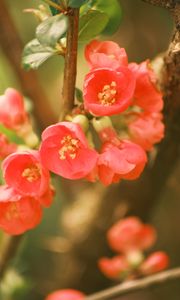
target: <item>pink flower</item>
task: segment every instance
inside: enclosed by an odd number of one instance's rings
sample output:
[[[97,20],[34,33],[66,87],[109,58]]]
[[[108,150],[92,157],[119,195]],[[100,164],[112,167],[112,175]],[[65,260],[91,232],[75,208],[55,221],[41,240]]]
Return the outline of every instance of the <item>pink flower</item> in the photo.
[[[163,117],[161,113],[140,113],[138,114],[132,114],[132,119],[126,123],[128,123],[128,125],[129,133],[132,141],[138,144],[144,149],[148,151],[152,150],[154,144],[155,144],[161,141],[161,140],[164,136],[164,125],[162,121]]]
[[[116,69],[120,67],[121,66],[127,66],[128,62],[128,60],[126,52],[124,48],[120,48],[118,44],[114,42],[110,41],[103,41],[93,40],[86,46],[85,51],[85,57],[91,69],[100,68],[107,68]]]
[[[0,187],[0,228],[4,230],[7,233],[13,235],[18,235],[23,233],[28,230],[33,228],[38,225],[41,220],[42,214],[40,203],[33,198],[28,196],[21,196],[18,192],[11,188],[6,185]]]
[[[134,103],[132,104],[139,106],[144,110],[148,112],[158,112],[163,109],[163,104],[162,93],[157,89],[156,84],[156,80],[155,75],[152,69],[150,68],[149,61],[145,61],[140,64],[133,63],[129,65],[130,70],[135,74],[136,78],[136,86],[134,96]]]
[[[2,166],[3,170],[4,177],[8,185],[12,187],[20,193],[25,195],[36,196],[42,196],[47,190],[49,186],[49,171],[42,165],[38,151],[27,151],[15,153],[8,156],[4,161]]]
[[[46,128],[42,135],[42,142],[40,150],[40,154],[42,159],[43,164],[51,171],[66,178],[73,179],[77,179],[82,178],[89,174],[93,169],[95,167],[98,156],[97,152],[94,150],[89,148],[88,143],[84,134],[80,126],[77,124],[69,122],[61,122]]]
[[[147,249],[153,245],[156,239],[156,233],[153,227],[149,225],[145,225],[136,217],[130,217],[123,219],[118,222],[111,227],[107,234],[107,236],[108,242],[112,249],[118,252],[123,252],[123,253],[139,251],[139,250],[143,250]]]
[[[8,138],[4,135],[5,134],[0,133],[0,160],[3,159],[10,154],[16,151],[17,149],[17,145],[14,143],[9,142]]]
[[[27,122],[27,115],[25,111],[24,106],[23,98],[19,92],[12,88],[7,88],[4,94],[5,95],[0,96],[0,123],[1,123],[8,128],[15,130],[16,130],[23,124]]]
[[[78,291],[71,289],[65,289],[63,290],[58,290],[53,292],[47,296],[45,300],[80,300],[85,298],[85,295],[82,293]]]
[[[97,116],[104,116],[118,114],[127,109],[132,102],[132,97],[134,92],[135,84],[135,78],[132,72],[128,68],[124,67],[120,67],[116,70],[106,68],[102,69],[97,69],[92,71],[86,75],[84,83],[84,92],[83,90],[84,97],[84,101],[85,109],[91,113]]]
[[[163,252],[159,251],[160,252],[155,252],[150,255],[142,264],[140,269],[143,274],[146,275],[152,274],[163,270],[167,268],[169,264],[169,258],[167,254]]]
[[[116,279],[120,279],[127,275],[129,269],[129,265],[125,257],[123,256],[117,255],[119,256],[115,256],[112,258],[108,258],[104,257],[100,259],[99,258],[98,264],[99,268],[104,275],[109,278]]]
[[[138,145],[126,140],[124,140],[119,142],[119,145],[114,145],[110,143],[105,143],[102,148],[102,152],[100,155],[98,160],[99,176],[100,181],[105,185],[109,185],[114,182],[118,182],[121,179],[128,179],[130,180],[138,178],[143,170],[145,165],[147,161],[147,157],[145,151]]]

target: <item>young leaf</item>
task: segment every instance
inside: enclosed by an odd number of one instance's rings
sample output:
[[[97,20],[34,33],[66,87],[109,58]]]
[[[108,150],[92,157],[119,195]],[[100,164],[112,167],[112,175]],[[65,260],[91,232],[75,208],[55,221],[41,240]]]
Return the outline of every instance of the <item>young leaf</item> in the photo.
[[[34,39],[28,43],[25,47],[23,51],[22,60],[22,64],[25,70],[33,69],[37,69],[40,65],[50,57],[56,54],[58,52],[50,47],[49,47],[41,45],[37,39]]]
[[[109,18],[109,21],[107,25],[103,31],[103,34],[107,34],[110,35],[114,33],[118,28],[120,24],[121,20],[122,13],[120,5],[118,1],[119,0],[97,0],[96,5],[95,3],[94,8],[98,10],[107,14]]]
[[[89,10],[88,12],[84,14],[80,17],[79,28],[79,40],[82,41],[88,40],[95,37],[96,36],[102,32],[106,26],[109,20],[108,16],[104,13],[96,10]]]
[[[58,10],[55,8],[51,6],[49,6],[52,13],[52,15],[56,15],[59,14],[59,10]],[[52,0],[54,3],[59,4],[59,1],[57,0]]]
[[[67,29],[67,17],[63,15],[57,15],[49,18],[42,22],[36,29],[36,37],[42,45],[53,47],[54,47],[59,40],[65,33]]]
[[[69,6],[73,8],[78,8],[87,2],[89,0],[69,0],[68,2],[68,6]]]

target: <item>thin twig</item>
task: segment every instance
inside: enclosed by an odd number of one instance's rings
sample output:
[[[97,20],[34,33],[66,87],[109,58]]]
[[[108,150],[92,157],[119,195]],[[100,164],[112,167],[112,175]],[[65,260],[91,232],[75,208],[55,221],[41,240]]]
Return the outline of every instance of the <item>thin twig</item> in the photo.
[[[73,108],[74,104],[74,99],[75,87],[76,79],[77,59],[78,37],[79,12],[79,9],[71,9],[68,14],[68,20],[69,20],[67,36],[67,45],[65,57],[64,79],[63,88],[63,110],[60,114],[60,120],[63,120],[66,114]]]
[[[6,236],[5,234],[4,239],[4,240],[1,247],[0,260],[0,282],[9,264],[9,263],[13,257],[14,257],[17,252],[19,246],[22,239],[23,235],[13,236]]]
[[[124,295],[136,292],[137,291],[149,288],[153,286],[154,286],[165,283],[168,281],[180,278],[180,268],[176,268],[171,270],[166,271],[144,278],[131,281],[120,284],[108,289],[104,290],[101,292],[96,293],[85,298],[85,300],[99,300],[114,299],[115,297]]]
[[[65,11],[64,10],[59,4],[57,4],[54,2],[50,0],[44,0],[48,5],[60,11],[61,12]]]

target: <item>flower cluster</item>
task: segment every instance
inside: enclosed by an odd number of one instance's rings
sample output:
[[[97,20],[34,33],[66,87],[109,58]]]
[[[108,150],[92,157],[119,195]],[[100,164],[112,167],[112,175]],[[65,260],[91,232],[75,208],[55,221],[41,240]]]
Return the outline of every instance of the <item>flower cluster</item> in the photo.
[[[146,259],[143,252],[151,247],[155,243],[156,237],[156,232],[154,228],[150,225],[143,224],[137,217],[128,217],[128,218],[121,220],[111,227],[107,233],[107,239],[109,244],[112,249],[119,254],[112,258],[102,257],[98,262],[99,267],[103,274],[109,278],[116,280],[123,280],[151,274],[155,273],[167,268],[169,261],[167,254],[161,251],[155,252],[146,257]]]
[[[0,228],[11,234],[20,234],[26,230],[32,228],[40,221],[42,206],[49,206],[51,202],[53,193],[50,181],[49,171],[71,180],[83,178],[92,182],[99,180],[106,186],[118,182],[123,179],[128,180],[133,180],[139,177],[148,161],[146,151],[153,150],[153,145],[162,139],[164,132],[161,110],[163,106],[162,95],[156,86],[156,79],[148,60],[138,65],[134,63],[128,64],[127,52],[115,43],[110,41],[100,42],[95,40],[86,46],[85,56],[90,68],[89,73],[85,76],[83,92],[84,103],[79,103],[66,118],[65,121],[47,127],[42,134],[42,140],[37,151],[38,140],[33,130],[29,117],[25,110],[23,99],[20,93],[10,87],[0,98],[0,123],[9,130],[14,132],[23,140],[27,149],[23,151],[15,144],[8,140],[6,136],[0,133],[0,160],[5,159],[2,164],[3,173],[5,184],[1,186],[0,207]]]
[[[50,178],[49,171],[44,166],[41,161],[41,158],[38,150],[32,150],[28,148],[22,151],[15,143],[10,142],[4,134],[0,134],[0,140],[1,146],[0,155],[0,159],[4,159],[2,165],[4,184],[0,186],[0,226],[6,233],[14,235],[21,234],[25,231],[35,227],[41,221],[42,213],[42,206],[47,207],[51,204],[54,192],[54,190],[50,182]],[[0,97],[0,123],[7,128],[12,130],[25,139],[25,141],[28,146],[38,142],[36,136],[33,132],[32,127],[25,110],[22,96],[15,89],[7,89],[4,95]]]

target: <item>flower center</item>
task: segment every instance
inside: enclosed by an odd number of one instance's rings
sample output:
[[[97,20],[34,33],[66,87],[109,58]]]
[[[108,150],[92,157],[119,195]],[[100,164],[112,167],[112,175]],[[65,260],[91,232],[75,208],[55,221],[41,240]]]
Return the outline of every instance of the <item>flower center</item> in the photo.
[[[101,104],[106,105],[104,106],[109,106],[113,105],[116,101],[116,97],[117,91],[116,86],[117,86],[116,82],[112,81],[111,84],[107,85],[104,85],[104,86],[101,92],[98,93],[98,98]]]
[[[18,210],[16,205],[17,204],[13,202],[9,205],[8,210],[5,215],[7,220],[9,221],[15,218],[18,218],[19,216]]]
[[[22,177],[25,177],[29,182],[33,182],[39,179],[41,175],[40,168],[36,165],[34,165],[30,167],[25,169],[24,170],[22,174]]]
[[[62,146],[59,151],[60,158],[61,160],[65,160],[67,156],[68,155],[71,159],[75,159],[77,152],[77,151],[79,148],[79,140],[74,138],[73,139],[71,135],[67,135],[62,139],[61,144]]]

